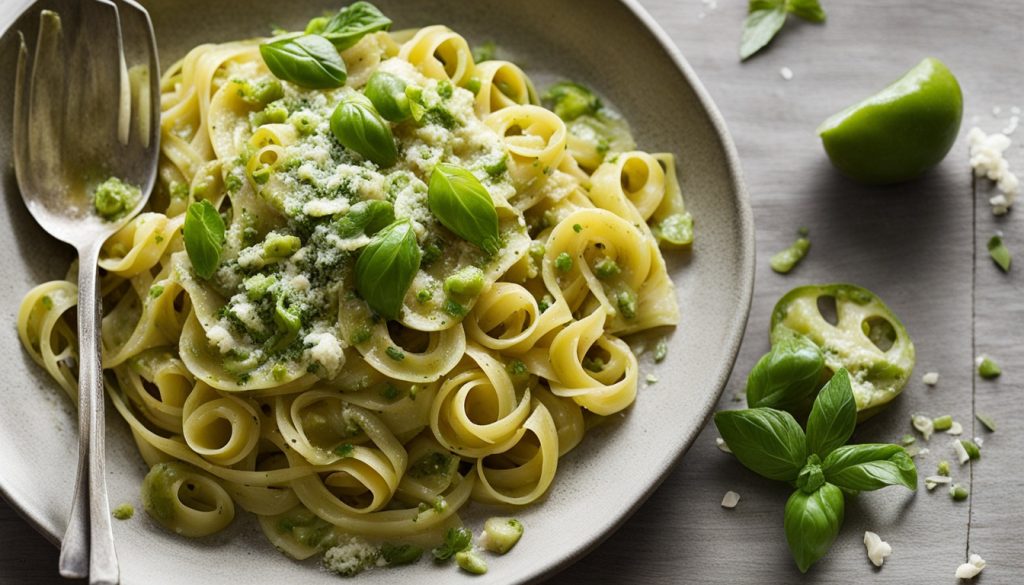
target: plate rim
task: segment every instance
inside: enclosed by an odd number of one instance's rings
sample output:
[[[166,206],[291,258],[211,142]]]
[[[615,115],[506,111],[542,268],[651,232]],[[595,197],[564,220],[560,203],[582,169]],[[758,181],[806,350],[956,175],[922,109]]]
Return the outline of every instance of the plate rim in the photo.
[[[725,338],[729,357],[718,369],[714,376],[717,389],[698,406],[703,423],[687,431],[679,442],[675,444],[656,477],[631,504],[610,514],[611,522],[601,530],[576,543],[555,563],[527,568],[518,583],[538,583],[555,576],[586,556],[612,535],[642,506],[667,478],[704,428],[730,377],[735,365],[751,309],[755,278],[756,245],[753,214],[737,150],[721,113],[679,47],[638,0],[615,0],[631,13],[657,42],[690,87],[711,124],[725,159],[730,184],[735,196],[734,202],[737,213],[740,264],[735,272],[739,278],[739,311],[733,314]],[[27,506],[0,474],[0,495],[16,513],[49,542],[59,548],[61,541],[58,527],[53,525],[41,511]],[[6,35],[10,26],[37,3],[33,0],[27,0],[16,6],[0,24],[0,36]]]

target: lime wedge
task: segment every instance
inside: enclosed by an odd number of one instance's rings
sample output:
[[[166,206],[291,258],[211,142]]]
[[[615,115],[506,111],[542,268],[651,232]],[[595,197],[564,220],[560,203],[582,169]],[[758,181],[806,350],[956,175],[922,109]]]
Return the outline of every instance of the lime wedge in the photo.
[[[913,179],[940,162],[952,147],[958,134],[962,116],[962,94],[958,81],[943,63],[933,58],[926,58],[897,81],[880,92],[828,118],[817,130],[832,163],[851,179],[868,184],[891,184]]]

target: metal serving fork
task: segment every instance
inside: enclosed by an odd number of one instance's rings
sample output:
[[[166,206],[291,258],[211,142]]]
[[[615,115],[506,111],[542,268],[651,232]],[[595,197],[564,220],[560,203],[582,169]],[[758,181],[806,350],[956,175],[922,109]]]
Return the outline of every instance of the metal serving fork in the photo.
[[[50,235],[75,247],[79,256],[78,294],[79,384],[79,456],[74,498],[60,556],[60,575],[73,578],[89,577],[92,584],[117,584],[120,578],[113,541],[105,475],[104,387],[100,351],[100,318],[102,309],[98,293],[97,263],[102,243],[141,210],[154,186],[159,152],[159,69],[155,41],[148,13],[132,0],[45,0],[28,9],[41,9],[33,54],[22,35],[15,82],[13,134],[13,155],[17,180],[24,201],[34,218]],[[118,220],[106,221],[93,212],[92,183],[113,176],[142,190],[138,203]]]

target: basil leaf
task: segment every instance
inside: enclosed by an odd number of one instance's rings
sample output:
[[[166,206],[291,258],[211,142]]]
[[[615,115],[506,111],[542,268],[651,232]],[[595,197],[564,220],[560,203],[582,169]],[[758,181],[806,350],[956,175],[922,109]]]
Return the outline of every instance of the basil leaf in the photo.
[[[745,21],[741,41],[740,52],[741,60],[745,60],[766,46],[774,37],[785,23],[787,13],[784,5],[780,3],[759,3],[751,2],[750,11]]]
[[[395,218],[393,206],[390,202],[379,200],[368,200],[357,203],[350,208],[348,213],[334,223],[335,232],[342,238],[350,238],[360,234],[373,235],[394,222]]]
[[[822,467],[827,481],[846,489],[860,491],[869,491],[892,485],[902,485],[912,490],[916,489],[917,481],[917,469],[912,459],[901,446],[888,444],[862,444],[844,446],[837,448],[825,458]]]
[[[347,78],[346,66],[334,46],[326,39],[317,35],[304,35],[293,38],[284,38],[260,45],[260,53],[269,70],[278,78],[306,88],[317,89],[335,88],[343,86]]]
[[[366,34],[382,30],[388,30],[392,24],[391,20],[387,17],[374,5],[363,1],[358,1],[342,9],[325,24],[320,34],[332,43],[340,51],[350,47],[357,43]]]
[[[814,395],[820,387],[821,374],[824,368],[824,357],[818,346],[802,335],[791,335],[776,341],[769,352],[758,361],[748,376],[746,391],[747,401],[751,407],[768,407],[786,411],[800,418],[804,418],[811,408]]]
[[[373,310],[388,319],[398,319],[404,298],[420,266],[421,254],[412,224],[407,218],[392,224],[378,232],[360,254],[355,266],[355,282],[357,290]]]
[[[797,16],[811,22],[820,23],[826,21],[826,15],[818,0],[786,0],[786,9]]]
[[[364,90],[364,95],[372,102],[374,107],[383,118],[392,122],[399,122],[409,118],[411,114],[410,101],[406,93],[407,84],[400,78],[387,72],[378,70],[370,77]]]
[[[187,210],[183,230],[183,237],[186,251],[196,274],[205,279],[210,278],[218,268],[221,257],[222,247],[225,240],[225,225],[223,220],[215,207],[207,199],[191,204]]]
[[[398,159],[397,149],[390,126],[373,108],[369,101],[361,97],[357,99],[348,99],[340,103],[331,116],[330,125],[332,132],[341,144],[382,168],[392,167]]]
[[[845,368],[840,368],[819,393],[815,401],[807,423],[807,446],[809,452],[824,458],[831,452],[847,442],[855,429],[857,413],[856,403],[852,390],[849,375]]]
[[[987,247],[990,256],[997,265],[1001,268],[1003,272],[1009,272],[1012,260],[1012,256],[1010,252],[1003,242],[1002,237],[998,235],[994,235],[988,242]]]
[[[844,496],[839,488],[829,483],[825,484],[811,494],[798,489],[791,496],[785,506],[784,524],[786,537],[792,555],[800,571],[805,573],[810,566],[826,554],[837,536],[844,519]]]
[[[498,230],[498,217],[493,201],[487,190],[472,173],[467,170],[454,165],[441,163],[434,167],[428,186],[428,204],[431,211],[444,226],[460,237],[476,245],[491,255],[496,254],[501,247]]]
[[[720,433],[732,452],[743,465],[762,476],[781,481],[792,481],[797,478],[807,459],[804,431],[789,413],[768,408],[754,408],[756,409],[720,411],[715,414],[714,421]]]

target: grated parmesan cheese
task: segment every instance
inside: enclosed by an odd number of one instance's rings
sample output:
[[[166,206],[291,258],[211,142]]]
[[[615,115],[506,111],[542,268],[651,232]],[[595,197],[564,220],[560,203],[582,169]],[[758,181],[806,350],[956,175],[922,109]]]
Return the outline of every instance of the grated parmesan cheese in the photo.
[[[794,75],[793,71],[788,67],[782,67],[779,72],[781,77],[785,80],[788,81],[793,79]]]
[[[955,573],[956,578],[970,580],[977,576],[987,565],[986,561],[978,555],[972,553],[969,557],[968,562],[959,565]]]
[[[211,327],[207,330],[207,337],[212,344],[216,345],[221,353],[226,353],[237,346],[237,342],[226,328],[218,324]]]
[[[353,576],[373,566],[379,555],[378,549],[359,537],[352,537],[347,540],[327,550],[323,557],[323,564],[327,569],[344,576]]]
[[[721,504],[722,508],[732,509],[736,507],[740,499],[740,495],[738,493],[731,491],[727,491],[723,497]]]
[[[867,555],[871,562],[877,567],[881,567],[886,557],[890,556],[892,552],[891,546],[880,538],[876,533],[870,531],[866,531],[863,538],[867,551]]]
[[[337,338],[332,333],[311,333],[304,338],[304,343],[312,346],[309,350],[311,359],[324,367],[329,374],[329,378],[334,378],[343,362],[344,357],[342,348]]]
[[[989,202],[995,215],[1002,215],[1006,214],[1018,196],[1020,187],[1019,180],[1015,174],[1010,171],[1008,162],[1004,157],[1004,152],[1012,145],[1012,140],[1006,135],[998,133],[987,135],[975,126],[968,134],[968,140],[970,151],[970,164],[976,176],[987,178],[995,183],[1000,193],[990,198]]]
[[[934,386],[938,383],[939,379],[939,374],[936,372],[926,372],[922,377],[922,382],[927,385]]]

